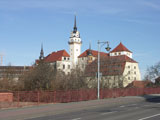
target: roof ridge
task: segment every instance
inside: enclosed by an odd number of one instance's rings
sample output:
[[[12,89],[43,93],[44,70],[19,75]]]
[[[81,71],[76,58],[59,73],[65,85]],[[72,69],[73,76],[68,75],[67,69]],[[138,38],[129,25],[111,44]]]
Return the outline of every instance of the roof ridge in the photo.
[[[121,43],[110,52],[110,53],[114,52],[118,52],[127,51],[131,53],[133,53],[127,48],[120,42]]]

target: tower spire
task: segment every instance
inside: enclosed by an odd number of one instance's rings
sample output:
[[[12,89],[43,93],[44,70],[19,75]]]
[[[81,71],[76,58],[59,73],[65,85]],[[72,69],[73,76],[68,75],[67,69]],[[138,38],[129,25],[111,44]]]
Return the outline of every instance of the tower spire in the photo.
[[[43,44],[41,44],[41,50],[39,59],[42,60],[44,57]]]
[[[91,46],[91,42],[89,42],[89,49],[87,54],[90,55],[92,55]]]
[[[74,23],[73,33],[76,33],[77,31],[76,20],[76,16],[75,14]]]
[[[91,42],[89,42],[89,48],[91,51]]]

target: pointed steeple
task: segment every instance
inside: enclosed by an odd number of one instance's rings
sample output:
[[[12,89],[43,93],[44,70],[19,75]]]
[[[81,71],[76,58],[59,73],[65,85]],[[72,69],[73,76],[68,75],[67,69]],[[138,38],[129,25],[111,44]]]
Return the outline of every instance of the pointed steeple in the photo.
[[[91,41],[89,44],[89,49],[87,53],[87,55],[92,55],[91,46]]]
[[[76,20],[76,16],[75,14],[74,24],[73,33],[76,33],[77,31]]]
[[[41,44],[41,50],[39,59],[42,60],[44,57],[43,44]]]

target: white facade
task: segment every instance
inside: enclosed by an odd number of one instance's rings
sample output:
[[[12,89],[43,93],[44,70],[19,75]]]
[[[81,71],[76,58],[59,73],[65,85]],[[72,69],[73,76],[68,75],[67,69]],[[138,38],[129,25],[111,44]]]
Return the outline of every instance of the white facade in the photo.
[[[67,74],[71,72],[72,65],[70,61],[70,57],[65,57],[63,56],[61,61],[56,61],[49,64],[52,65],[55,69],[63,71],[66,75]]]
[[[138,63],[126,62],[125,67],[123,74],[124,78],[125,76],[123,83],[124,87],[128,86],[127,85],[135,80],[137,81],[138,79],[140,81],[141,80],[141,76],[139,68]]]
[[[132,58],[132,53],[127,51],[123,51],[119,52],[114,52],[110,53],[110,56],[116,56],[125,55],[131,58]]]

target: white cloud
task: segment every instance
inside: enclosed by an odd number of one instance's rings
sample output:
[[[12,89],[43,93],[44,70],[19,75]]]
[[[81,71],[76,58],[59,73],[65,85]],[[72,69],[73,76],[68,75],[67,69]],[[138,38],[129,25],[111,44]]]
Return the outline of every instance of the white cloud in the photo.
[[[146,20],[142,19],[123,19],[123,21],[130,22],[131,23],[144,24],[160,24],[158,22],[152,21],[148,21],[145,19]]]
[[[151,2],[147,1],[143,1],[142,4],[148,7],[152,8],[156,10],[160,10],[160,3],[155,3],[152,1],[153,2],[149,1]]]
[[[0,3],[0,9],[3,10],[13,10],[17,11],[27,9],[47,9],[56,10],[56,12],[61,12],[63,11],[65,13],[70,13],[70,11],[78,11],[84,13],[89,13],[106,14],[117,14],[125,10],[123,9],[125,8],[121,7],[122,6],[116,7],[119,5],[115,2],[106,1],[102,1],[104,0],[97,2],[97,0],[80,0],[82,1],[76,0],[1,0]]]

